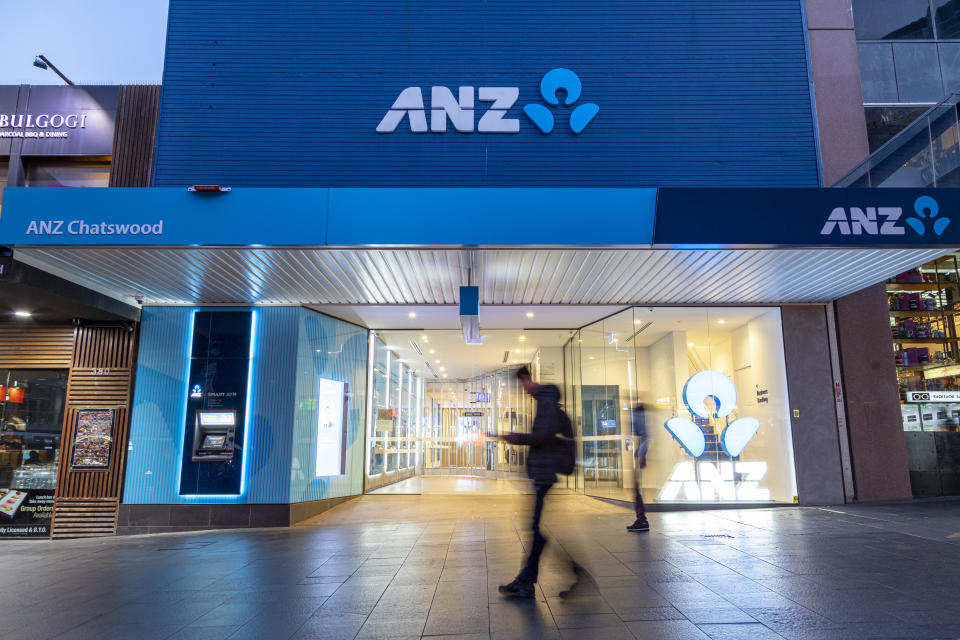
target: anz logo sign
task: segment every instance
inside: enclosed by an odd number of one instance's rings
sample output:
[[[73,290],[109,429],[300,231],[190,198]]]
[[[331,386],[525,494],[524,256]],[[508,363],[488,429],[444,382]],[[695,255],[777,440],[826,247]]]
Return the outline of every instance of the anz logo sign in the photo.
[[[679,461],[658,494],[661,501],[769,501],[772,493],[763,483],[768,470],[766,461],[742,461],[737,459],[760,428],[759,419],[743,417],[726,423],[719,440],[722,449],[733,461],[713,461],[709,460]],[[683,399],[691,414],[704,419],[714,418],[725,419],[731,414],[737,404],[737,391],[732,381],[719,371],[707,370],[693,375],[684,386]],[[696,459],[701,458],[706,450],[706,439],[703,431],[691,418],[675,417],[666,421],[665,427],[689,455]],[[706,398],[713,398],[714,409],[707,408]]]
[[[914,214],[901,221],[904,210],[900,207],[879,207],[851,208],[837,207],[831,212],[819,234],[825,236],[837,233],[841,235],[865,235],[902,236],[906,234],[908,228],[918,235],[923,237],[928,229],[940,237],[951,223],[951,219],[940,215],[940,206],[934,198],[927,196],[920,196],[914,203]]]
[[[727,418],[735,408],[737,401],[737,391],[732,381],[726,376],[718,371],[706,370],[693,375],[684,386],[683,393],[684,401],[691,413],[704,419],[715,418]],[[724,452],[731,458],[737,458],[759,429],[760,423],[756,418],[744,417],[728,422],[720,437],[720,444]],[[702,456],[706,447],[706,440],[703,430],[691,418],[675,417],[666,421],[665,427],[689,454],[696,459]],[[715,407],[712,412],[704,403],[707,398],[713,398]]]
[[[458,133],[499,133],[514,134],[520,132],[520,119],[506,117],[519,98],[520,89],[516,87],[481,87],[459,86],[456,98],[449,87],[436,86],[430,87],[430,121],[428,130],[427,115],[422,89],[416,86],[404,88],[377,127],[376,132],[387,134],[395,132],[402,121],[406,118],[412,133],[445,133],[449,122]],[[572,134],[580,134],[599,112],[599,106],[592,103],[583,103],[573,107],[582,94],[582,84],[576,73],[566,68],[556,68],[546,73],[541,80],[540,93],[547,106],[536,102],[524,105],[523,112],[542,133],[549,134],[554,128],[556,121],[552,107],[560,107],[560,91],[564,92],[563,107],[572,107],[568,122]],[[490,103],[477,122],[476,102]]]

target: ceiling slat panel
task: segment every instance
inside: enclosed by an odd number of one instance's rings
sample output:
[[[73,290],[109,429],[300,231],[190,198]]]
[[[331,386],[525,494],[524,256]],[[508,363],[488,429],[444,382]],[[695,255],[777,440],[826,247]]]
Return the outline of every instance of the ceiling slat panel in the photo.
[[[454,304],[458,299],[458,287],[466,283],[468,268],[485,304],[736,304],[827,301],[853,292],[947,253],[942,250],[851,250],[805,249],[753,250],[496,249],[448,250],[441,249],[361,250],[134,248],[17,249],[18,259],[109,295],[123,299],[142,294],[149,303],[402,304]]]

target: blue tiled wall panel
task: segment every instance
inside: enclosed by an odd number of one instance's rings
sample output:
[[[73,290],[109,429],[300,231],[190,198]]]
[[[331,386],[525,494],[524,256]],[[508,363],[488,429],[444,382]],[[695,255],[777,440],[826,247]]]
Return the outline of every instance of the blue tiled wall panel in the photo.
[[[171,0],[155,173],[158,187],[208,183],[248,186],[818,186],[818,174],[801,0],[596,0],[589,2],[482,0],[330,0]],[[411,133],[406,119],[393,134],[376,134],[376,126],[404,87],[422,86],[428,106],[431,86],[517,86],[521,96],[507,116],[521,120],[518,134]],[[521,111],[524,104],[541,101],[538,82],[546,71],[563,65],[578,73],[584,85],[581,101],[599,104],[599,114],[579,137],[567,127],[569,109],[557,108],[557,127],[550,135],[541,134]]]
[[[299,502],[359,494],[363,492],[363,451],[366,388],[367,330],[306,309],[301,309],[300,316],[297,361],[296,406],[294,425],[289,502]],[[319,381],[321,377],[348,383],[346,475],[315,478],[315,462],[317,439],[317,402]]]
[[[239,496],[193,497],[178,495],[179,464],[187,397],[188,355],[192,316],[195,310],[224,311],[237,308],[146,307],[143,311],[124,495],[124,503],[168,504],[210,502],[261,503],[285,503],[362,494],[363,440],[366,375],[366,331],[353,325],[297,307],[257,307],[249,424],[245,493]],[[322,479],[312,477],[316,442],[316,405],[317,383],[320,376],[342,380],[350,384],[347,474],[341,477]]]

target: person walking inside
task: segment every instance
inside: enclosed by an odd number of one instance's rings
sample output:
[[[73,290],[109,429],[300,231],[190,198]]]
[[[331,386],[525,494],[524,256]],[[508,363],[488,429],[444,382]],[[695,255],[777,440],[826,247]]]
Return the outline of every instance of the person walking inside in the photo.
[[[547,540],[540,530],[540,523],[546,495],[556,481],[557,473],[571,473],[575,460],[574,436],[571,422],[559,404],[560,393],[557,387],[551,384],[538,384],[532,380],[530,372],[525,366],[517,372],[517,377],[527,393],[535,398],[537,403],[535,417],[530,433],[510,433],[499,436],[507,443],[530,446],[527,458],[527,474],[532,479],[536,491],[532,522],[533,540],[526,564],[517,577],[510,583],[499,587],[500,593],[513,596],[530,598],[534,597],[534,584],[538,581],[540,557]]]
[[[630,532],[649,532],[650,528],[645,513],[645,507],[641,492],[641,471],[646,465],[646,457],[649,444],[645,421],[645,406],[641,403],[637,403],[632,412],[632,427],[634,442],[634,482],[635,498],[634,502],[636,518],[635,522],[625,528]]]

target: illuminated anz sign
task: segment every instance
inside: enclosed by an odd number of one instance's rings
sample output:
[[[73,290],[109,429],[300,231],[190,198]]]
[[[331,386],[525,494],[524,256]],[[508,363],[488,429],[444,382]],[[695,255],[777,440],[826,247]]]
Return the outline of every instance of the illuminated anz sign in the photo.
[[[737,401],[737,391],[732,381],[726,376],[718,371],[706,370],[697,373],[688,380],[683,389],[684,402],[691,413],[704,419],[715,418],[727,418],[735,408]],[[720,444],[726,454],[732,458],[738,457],[759,429],[760,423],[756,418],[744,417],[727,423],[720,437]],[[671,434],[692,457],[697,458],[703,455],[706,447],[706,439],[703,431],[691,418],[675,417],[666,421],[665,427]],[[714,411],[708,409],[705,402],[709,397],[714,400]]]
[[[770,501],[770,490],[759,485],[767,473],[767,463],[762,461],[680,461],[659,492],[659,501],[708,501],[715,500],[738,501]],[[705,419],[727,419],[737,404],[737,391],[732,381],[719,371],[707,370],[693,375],[683,387],[683,400],[692,415]],[[720,436],[719,442],[724,452],[731,458],[738,458],[760,427],[759,419],[744,417],[727,423]],[[675,417],[665,421],[665,427],[689,455],[695,458],[703,457],[706,447],[706,438],[700,426],[689,418]],[[709,398],[713,398],[714,410],[710,411],[705,402]]]
[[[403,89],[376,128],[377,133],[392,134],[406,117],[412,133],[446,133],[448,122],[459,133],[501,133],[514,134],[520,132],[520,119],[506,117],[521,95],[519,87],[482,87],[458,86],[456,98],[450,88],[443,86],[430,87],[430,122],[428,130],[426,107],[421,87],[412,86]],[[572,108],[582,94],[582,84],[577,74],[567,68],[555,68],[546,73],[540,81],[540,95],[549,106],[534,102],[523,106],[523,112],[542,133],[549,134],[554,130],[555,118],[552,107],[560,107],[560,96],[563,91],[563,106]],[[592,103],[582,103],[573,108],[569,117],[570,130],[575,134],[580,134],[599,112],[599,106]],[[476,102],[489,103],[488,107],[476,122]]]

